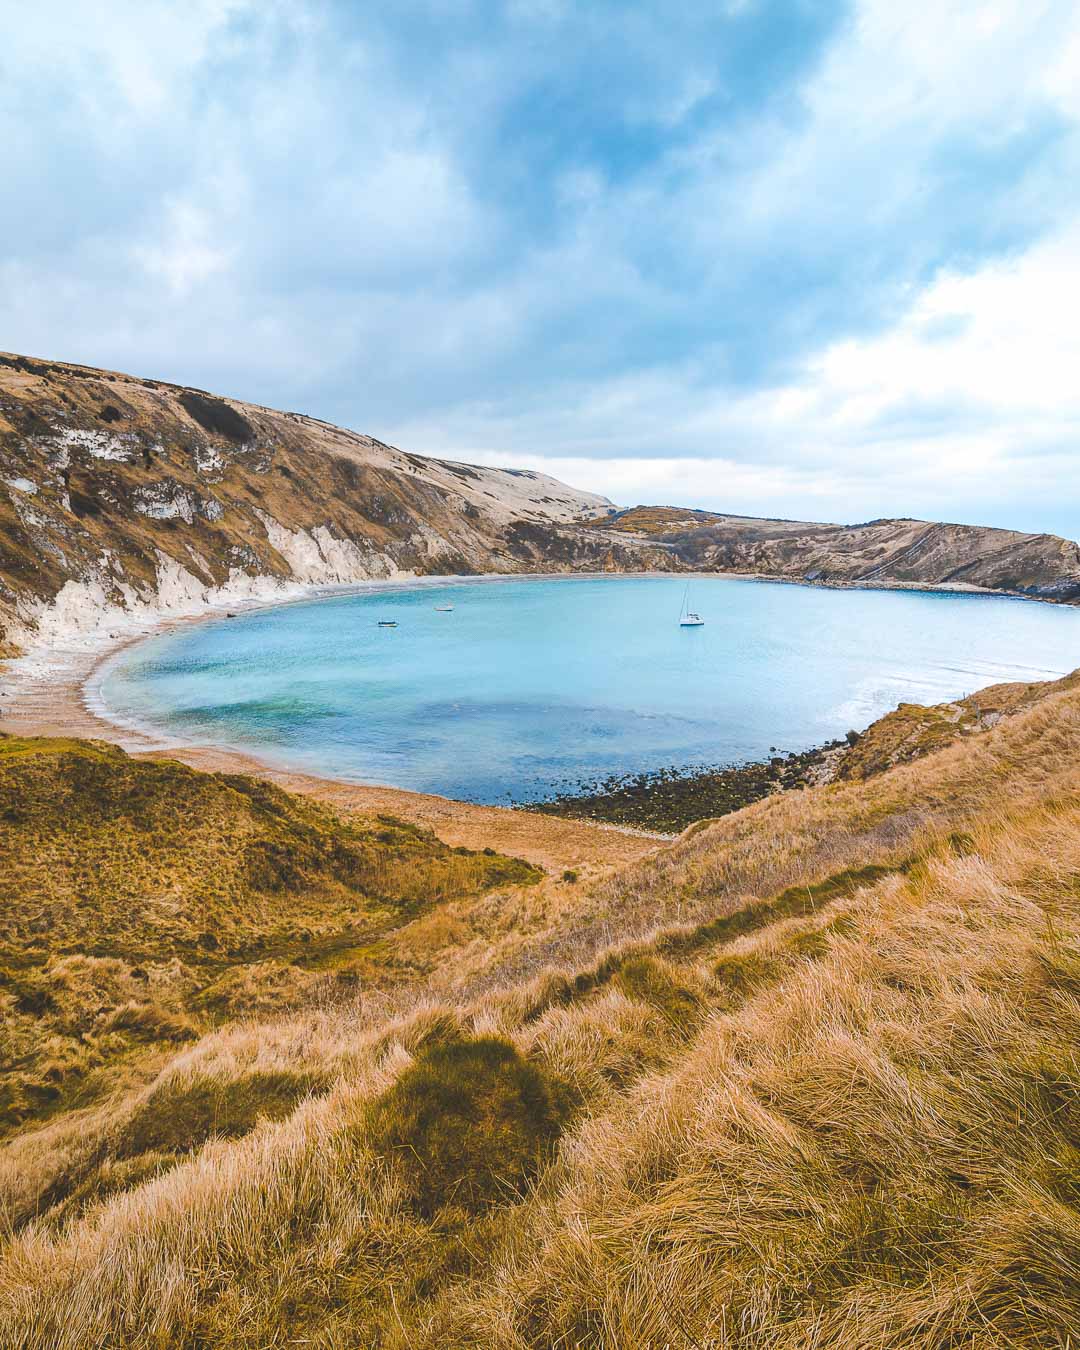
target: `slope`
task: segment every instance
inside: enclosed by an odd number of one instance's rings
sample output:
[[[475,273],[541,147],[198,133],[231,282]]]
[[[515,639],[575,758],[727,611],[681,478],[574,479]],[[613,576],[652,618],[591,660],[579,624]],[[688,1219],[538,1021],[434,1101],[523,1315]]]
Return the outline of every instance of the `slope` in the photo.
[[[279,412],[156,381],[66,364],[0,354],[0,655],[35,640],[56,640],[75,630],[106,626],[122,611],[149,607],[173,611],[197,610],[209,601],[279,596],[300,584],[329,584],[411,575],[673,566],[666,551],[635,539],[625,543],[569,523],[607,506],[606,500],[529,471],[492,469],[423,458],[305,416]]]
[[[669,507],[639,507],[605,515],[595,523],[616,538],[645,540],[668,547],[683,565],[709,571],[746,573],[825,584],[843,584],[981,588],[1072,602],[1080,600],[1080,545],[1053,535],[908,519],[881,519],[852,526],[754,518]]]
[[[433,951],[420,980],[374,1005],[301,1009],[286,1018],[227,1024],[162,1063],[157,1076],[13,1138],[0,1155],[7,1210],[18,1227],[0,1259],[0,1337],[11,1346],[155,1345],[224,1346],[606,1346],[859,1347],[1066,1347],[1080,1319],[1080,692],[1069,680],[979,732],[864,779],[786,794],[695,829],[655,856],[503,928],[499,906],[463,901],[491,937]],[[289,1073],[302,1096],[283,1106],[266,1086]],[[186,1145],[161,1121],[194,1120]],[[265,1090],[267,1110],[245,1105]]]
[[[0,737],[0,1000],[5,1010],[0,1060],[0,1127],[18,1125],[108,1088],[115,1067],[129,1067],[144,1051],[190,1041],[217,1020],[314,998],[345,1000],[391,976],[378,958],[385,936],[451,900],[539,882],[539,869],[499,854],[449,848],[429,832],[391,817],[347,817],[246,775],[201,773],[169,760],[138,761],[106,743]]]

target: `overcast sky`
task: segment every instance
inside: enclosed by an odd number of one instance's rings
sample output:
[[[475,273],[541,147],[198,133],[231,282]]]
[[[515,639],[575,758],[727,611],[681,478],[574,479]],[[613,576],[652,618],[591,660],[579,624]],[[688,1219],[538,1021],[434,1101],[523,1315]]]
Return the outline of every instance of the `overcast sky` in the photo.
[[[422,453],[544,469],[620,502],[670,502],[820,520],[912,515],[1080,533],[1080,7],[1072,0],[853,0],[686,0],[390,0],[373,4],[304,0],[37,0],[8,7],[0,49],[0,347],[170,379],[339,422]]]

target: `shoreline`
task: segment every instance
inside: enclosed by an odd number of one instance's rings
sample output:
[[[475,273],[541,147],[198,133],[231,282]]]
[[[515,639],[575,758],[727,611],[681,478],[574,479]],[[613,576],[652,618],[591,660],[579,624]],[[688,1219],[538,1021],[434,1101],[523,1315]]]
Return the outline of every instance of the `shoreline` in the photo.
[[[328,776],[281,768],[247,752],[228,747],[196,745],[162,737],[112,720],[93,705],[92,685],[112,660],[137,643],[182,627],[239,613],[378,589],[471,582],[479,578],[458,576],[431,578],[399,578],[330,587],[314,586],[292,596],[208,606],[201,613],[141,615],[74,640],[70,645],[42,646],[0,666],[0,734],[88,739],[113,743],[135,758],[170,758],[202,771],[253,775],[347,813],[397,816],[430,829],[451,847],[493,848],[537,864],[554,873],[573,870],[586,879],[635,860],[656,849],[668,836],[622,826],[557,818],[513,808],[480,805],[388,785],[354,783]],[[490,581],[523,579],[512,574],[487,574]]]
[[[958,584],[945,585],[814,581],[752,573],[716,572],[536,572],[380,578],[332,585],[295,583],[275,593],[225,598],[182,613],[154,610],[109,616],[112,621],[68,636],[65,642],[41,643],[0,665],[0,733],[29,736],[76,737],[109,741],[136,757],[169,757],[206,771],[249,773],[349,811],[400,815],[434,829],[450,844],[470,847],[492,845],[553,867],[581,867],[591,860],[623,863],[676,836],[634,826],[517,807],[485,806],[383,784],[356,782],[280,767],[251,752],[227,746],[195,745],[113,718],[95,688],[110,663],[135,644],[191,624],[352,594],[482,583],[560,580],[618,580],[648,576],[713,579],[849,590],[898,590],[986,596],[1055,604],[1064,602]]]
[[[667,766],[656,770],[610,775],[583,790],[560,792],[527,808],[542,814],[569,819],[668,831],[663,837],[673,838],[701,821],[718,819],[779,792],[826,785],[833,782],[844,754],[856,742],[843,737],[795,751],[777,752],[758,760],[698,767]]]

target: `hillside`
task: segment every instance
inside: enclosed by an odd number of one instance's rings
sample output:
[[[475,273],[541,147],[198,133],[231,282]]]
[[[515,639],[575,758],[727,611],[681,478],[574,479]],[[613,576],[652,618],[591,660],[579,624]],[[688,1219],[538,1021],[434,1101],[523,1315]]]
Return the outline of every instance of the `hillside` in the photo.
[[[0,1056],[0,1131],[103,1091],[117,1070],[149,1050],[187,1042],[218,1020],[315,997],[333,1001],[393,978],[383,954],[390,936],[441,903],[540,881],[541,873],[529,864],[497,854],[449,848],[428,831],[389,816],[348,818],[250,776],[200,773],[171,760],[138,761],[102,742],[0,736],[0,898],[0,989],[5,1031]]]
[[[208,602],[280,595],[298,583],[337,583],[398,576],[452,573],[671,568],[668,552],[639,540],[619,540],[570,524],[607,506],[606,500],[529,471],[491,469],[423,458],[308,417],[271,410],[154,380],[0,353],[0,652],[88,628],[108,626],[122,610],[196,611]]]
[[[1080,601],[1080,544],[1051,535],[908,519],[884,519],[851,526],[753,518],[668,507],[637,507],[605,516],[594,523],[617,539],[641,539],[668,547],[683,566],[709,571],[748,573],[825,584],[978,587],[1070,602]]]
[[[674,834],[708,817],[717,818],[782,791],[840,781],[865,780],[897,765],[919,759],[960,739],[980,735],[1005,719],[1080,681],[1080,671],[1061,680],[1049,682],[1010,682],[987,687],[959,700],[928,706],[904,702],[860,733],[852,731],[842,740],[756,762],[683,771],[673,768],[635,774],[612,776],[582,791],[570,792],[534,805],[532,809],[548,815],[606,822]]]
[[[0,659],[36,643],[61,644],[74,633],[107,632],[122,616],[197,613],[209,606],[288,597],[303,586],[438,574],[702,569],[834,584],[974,586],[1066,601],[1080,599],[1080,552],[1076,544],[1046,535],[904,520],[846,526],[754,519],[660,506],[618,512],[604,499],[532,471],[488,468],[424,458],[310,417],[272,410],[161,381],[0,353]]]
[[[644,859],[586,884],[513,873],[511,861],[459,855],[392,822],[344,822],[280,792],[78,743],[7,742],[0,808],[16,833],[3,875],[18,877],[21,905],[6,907],[7,994],[40,1082],[56,1082],[64,1053],[102,1056],[107,1073],[14,1124],[0,1151],[0,1194],[12,1232],[0,1251],[0,1342],[14,1347],[185,1346],[586,1347],[725,1346],[748,1350],[1066,1349],[1080,1324],[1080,693],[1074,678],[1050,685],[1002,687],[982,710],[923,711],[935,749],[882,721],[864,743],[875,754],[847,781],[778,795],[691,831]],[[290,922],[367,944],[346,959],[355,997],[341,997],[335,961],[304,963]],[[140,949],[123,918],[133,905],[164,959],[127,968]],[[295,870],[287,897],[249,859],[269,848]],[[470,872],[443,900],[432,880],[458,856]],[[288,950],[255,964],[247,930]],[[416,918],[406,882],[414,865],[428,876]],[[386,924],[404,937],[372,942],[364,924]],[[372,848],[395,859],[372,885]],[[214,964],[240,961],[231,985]],[[84,823],[104,842],[85,853]],[[46,1017],[33,1042],[30,1007]],[[15,1053],[7,1074],[31,1072]],[[72,794],[76,772],[93,790]]]

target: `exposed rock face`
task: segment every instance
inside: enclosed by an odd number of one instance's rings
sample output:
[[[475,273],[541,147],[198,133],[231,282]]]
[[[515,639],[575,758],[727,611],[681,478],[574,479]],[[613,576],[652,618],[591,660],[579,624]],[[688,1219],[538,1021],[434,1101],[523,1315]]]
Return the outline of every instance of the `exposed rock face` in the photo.
[[[285,595],[299,584],[330,584],[424,574],[677,568],[668,550],[633,537],[621,542],[575,523],[612,508],[607,500],[536,473],[491,469],[423,458],[313,419],[214,397],[201,391],[84,367],[0,354],[0,653],[108,625],[123,611],[195,612],[209,604]]]
[[[665,507],[617,512],[607,500],[530,471],[493,469],[424,458],[311,418],[227,400],[199,391],[96,369],[0,354],[0,658],[28,645],[107,627],[124,614],[196,613],[210,605],[286,596],[300,587],[432,574],[664,570],[735,571],[826,584],[971,586],[1080,602],[1080,548],[1054,536],[905,520],[883,520],[852,526],[755,519]]]
[[[1075,543],[1049,534],[1028,534],[1001,529],[903,519],[882,519],[852,526],[752,518],[666,507],[638,507],[609,515],[600,525],[619,539],[633,537],[667,545],[682,564],[705,570],[750,573],[822,584],[937,586],[984,588],[1072,602],[1080,602],[1080,547]]]

